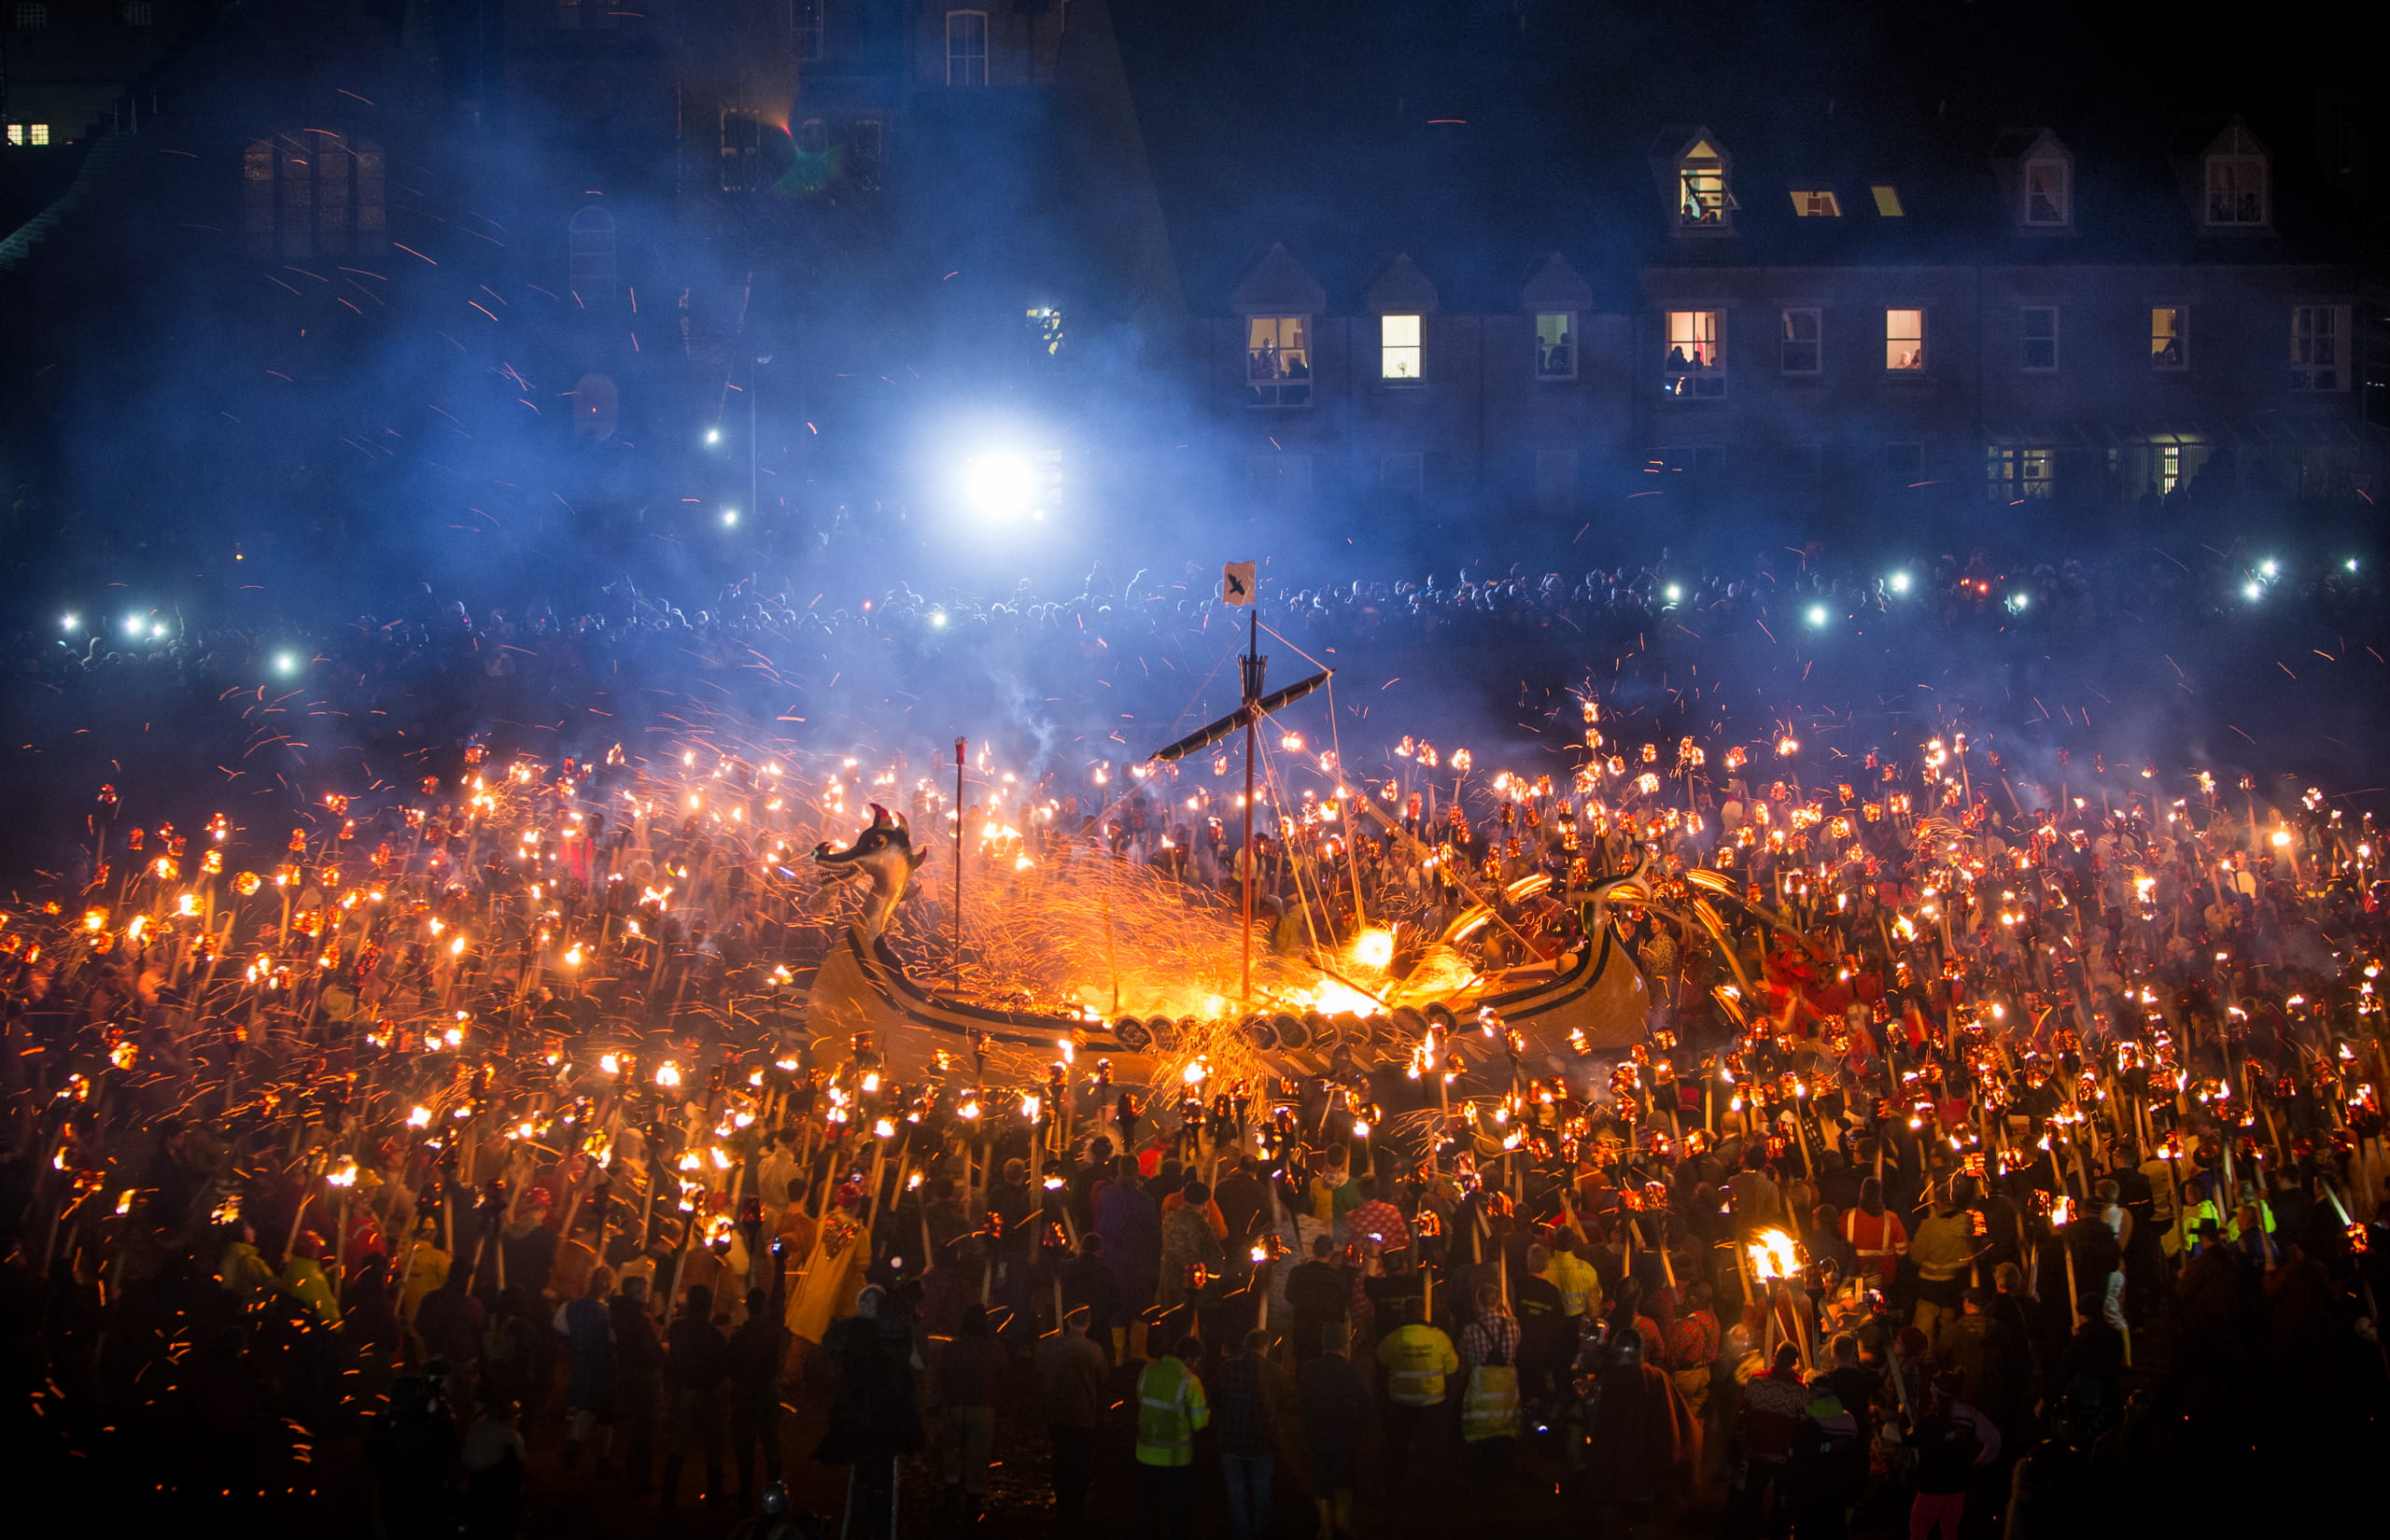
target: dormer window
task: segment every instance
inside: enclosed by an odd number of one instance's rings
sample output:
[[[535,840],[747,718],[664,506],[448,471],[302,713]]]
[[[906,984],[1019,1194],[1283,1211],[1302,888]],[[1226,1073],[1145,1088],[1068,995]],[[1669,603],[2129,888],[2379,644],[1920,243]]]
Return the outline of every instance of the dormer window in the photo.
[[[1419,315],[1385,315],[1381,316],[1381,379],[1386,383],[1414,384],[1423,379],[1423,321]]]
[[[1705,135],[1695,138],[1678,160],[1678,221],[1680,229],[1722,229],[1730,225],[1735,203],[1731,194],[1726,157]]]
[[[1889,184],[1872,184],[1870,189],[1878,217],[1892,218],[1905,217],[1905,209],[1896,186]]]
[[[2211,147],[2205,161],[2205,222],[2209,227],[2258,228],[2269,223],[2268,163],[2261,147],[2237,120]]]
[[[2070,169],[2065,160],[2046,155],[2029,161],[2025,166],[2024,194],[2025,198],[2024,223],[2036,227],[2063,227],[2071,222],[2071,202]]]
[[[1796,217],[1839,217],[1841,213],[1835,193],[1829,189],[1811,190],[1792,189],[1791,195]]]

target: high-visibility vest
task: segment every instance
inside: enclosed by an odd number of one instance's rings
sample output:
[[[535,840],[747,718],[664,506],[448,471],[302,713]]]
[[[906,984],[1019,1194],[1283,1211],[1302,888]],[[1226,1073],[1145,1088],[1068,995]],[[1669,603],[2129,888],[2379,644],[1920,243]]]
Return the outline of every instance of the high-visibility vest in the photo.
[[[1511,1365],[1480,1365],[1471,1374],[1462,1405],[1462,1429],[1464,1440],[1471,1442],[1496,1437],[1515,1437],[1520,1432],[1520,1404],[1517,1371]]]
[[[1587,1309],[1590,1293],[1599,1287],[1598,1274],[1590,1264],[1571,1253],[1560,1252],[1553,1256],[1546,1277],[1561,1294],[1563,1316],[1573,1318],[1583,1315]]]
[[[1870,1215],[1861,1209],[1853,1208],[1843,1214],[1843,1237],[1851,1246],[1862,1267],[1889,1278],[1894,1273],[1902,1246],[1894,1243],[1891,1235],[1893,1221],[1889,1211],[1883,1214]],[[1873,1244],[1862,1244],[1860,1230],[1863,1220],[1869,1223],[1872,1232],[1866,1239]]]
[[[2195,1197],[2186,1192],[2184,1202],[2180,1204],[2177,1226],[2181,1251],[2186,1253],[2195,1253],[2200,1245],[2200,1229],[2204,1221],[2214,1220],[2223,1229],[2224,1218],[2216,1205],[2203,1194]]]
[[[1441,1405],[1445,1397],[1445,1377],[1456,1371],[1460,1362],[1450,1339],[1441,1330],[1415,1322],[1402,1326],[1381,1341],[1378,1352],[1379,1363],[1387,1370],[1389,1398],[1398,1405],[1416,1407]]]
[[[1208,1408],[1200,1381],[1178,1358],[1166,1356],[1148,1365],[1138,1378],[1139,1413],[1135,1458],[1140,1463],[1158,1466],[1185,1466],[1192,1463],[1193,1435],[1208,1423]]]

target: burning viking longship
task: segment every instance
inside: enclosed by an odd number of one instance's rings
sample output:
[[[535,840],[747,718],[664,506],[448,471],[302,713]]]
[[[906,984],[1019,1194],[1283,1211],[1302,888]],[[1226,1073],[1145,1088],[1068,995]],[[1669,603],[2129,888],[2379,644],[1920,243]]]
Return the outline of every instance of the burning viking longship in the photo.
[[[1114,1060],[1124,1080],[1151,1080],[1171,1063],[1219,1047],[1252,1056],[1278,1074],[1309,1075],[1343,1059],[1359,1071],[1402,1062],[1429,1042],[1445,1042],[1498,1020],[1522,1063],[1539,1067],[1639,1043],[1646,1035],[1653,996],[1637,959],[1611,924],[1610,904],[1653,901],[1638,872],[1565,895],[1581,904],[1582,940],[1568,952],[1481,973],[1459,962],[1459,946],[1488,924],[1507,923],[1483,897],[1413,954],[1443,964],[1415,967],[1365,988],[1317,955],[1307,1005],[1285,990],[1257,990],[1252,957],[1255,882],[1243,886],[1241,980],[1232,1007],[1225,992],[1207,995],[1204,1015],[1120,1014],[1116,980],[1114,1013],[1024,1011],[969,1001],[917,980],[888,943],[887,927],[925,854],[913,849],[908,822],[875,805],[873,821],[844,852],[819,846],[813,859],[831,872],[869,876],[871,896],[817,973],[808,1015],[816,1031],[847,1035],[868,1031],[899,1072],[928,1071],[997,1048],[1044,1055],[1059,1041]],[[1155,761],[1172,763],[1244,732],[1246,775],[1243,850],[1252,850],[1254,738],[1260,721],[1328,683],[1327,670],[1272,693],[1261,691],[1265,660],[1255,648],[1244,659],[1244,698],[1236,710],[1156,752]],[[1352,799],[1415,857],[1435,859],[1414,835],[1367,796]],[[1522,902],[1548,891],[1553,878],[1538,874],[1511,884],[1501,901]],[[1379,931],[1378,970],[1392,962],[1392,935]]]
[[[1137,1080],[1208,1030],[1226,1027],[1245,1048],[1284,1073],[1301,1074],[1322,1070],[1342,1046],[1358,1065],[1406,1058],[1432,1029],[1444,1038],[1471,1030],[1487,1010],[1524,1037],[1526,1060],[1621,1050],[1644,1040],[1652,994],[1633,955],[1609,921],[1609,903],[1649,897],[1638,876],[1612,879],[1583,895],[1592,919],[1584,943],[1558,959],[1468,977],[1450,991],[1421,1000],[1397,981],[1383,991],[1378,1009],[1335,1013],[1256,1009],[1219,1022],[1158,1015],[1116,1017],[1004,1009],[957,999],[916,978],[888,943],[888,925],[925,854],[913,848],[907,820],[875,805],[873,820],[845,851],[818,847],[813,859],[824,868],[861,873],[871,884],[864,908],[824,960],[814,982],[808,1015],[813,1030],[825,1034],[872,1033],[887,1061],[901,1073],[932,1071],[941,1055],[963,1059],[975,1043],[1048,1053],[1058,1039],[1072,1039],[1078,1051],[1114,1058],[1125,1080]],[[1440,940],[1448,945],[1466,940],[1492,918],[1483,903],[1460,914]],[[1511,898],[1531,898],[1549,879],[1538,876],[1512,885]]]

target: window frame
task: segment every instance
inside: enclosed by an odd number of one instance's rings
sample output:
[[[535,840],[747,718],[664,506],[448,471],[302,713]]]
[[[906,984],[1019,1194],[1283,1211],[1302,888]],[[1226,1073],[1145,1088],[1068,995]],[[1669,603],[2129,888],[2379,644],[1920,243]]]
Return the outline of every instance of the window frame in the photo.
[[[839,126],[838,138],[844,151],[843,170],[850,186],[863,191],[879,191],[883,178],[886,156],[886,120],[881,117],[866,115],[845,119]]]
[[[2024,162],[2022,187],[2022,223],[2030,229],[2064,229],[2072,224],[2072,168],[2067,159],[2054,154],[2031,157]],[[2055,174],[2054,217],[2037,217],[2035,211],[2035,173],[2042,168],[2050,168]]]
[[[11,9],[12,30],[22,32],[47,31],[49,23],[49,8],[48,5],[36,3],[33,0],[20,0]]]
[[[2030,499],[2048,500],[2054,497],[2056,449],[2048,446],[1989,445],[1987,454],[1987,500],[2011,505]],[[2029,473],[2038,465],[2041,473],[2037,476]]]
[[[2018,309],[2018,370],[2023,373],[2051,374],[2059,371],[2060,365],[2060,306],[2049,303],[2021,304]],[[2047,316],[2048,330],[2046,336],[2035,336],[2032,330],[2032,316]],[[2046,361],[2035,361],[2034,344],[2045,342],[2047,346]]]
[[[789,0],[790,35],[793,55],[798,63],[820,63],[823,57],[827,0]]]
[[[1923,378],[1928,374],[1931,359],[1929,306],[1919,304],[1888,304],[1883,307],[1882,323],[1885,357],[1882,372],[1888,378]],[[1898,365],[1892,362],[1892,348],[1899,342],[1914,342],[1916,362],[1912,365]],[[1917,318],[1915,335],[1896,338],[1892,331],[1894,315],[1914,315]]]
[[[1781,306],[1779,318],[1779,373],[1791,378],[1817,378],[1822,374],[1823,356],[1822,305]],[[1807,316],[1812,335],[1805,339],[1790,336],[1794,316]],[[1810,350],[1810,362],[1807,368],[1797,367],[1792,362],[1793,348],[1807,345]]]
[[[1831,189],[1795,189],[1789,191],[1796,218],[1822,217],[1827,218],[1839,218],[1842,213],[1836,192]]]
[[[1899,193],[1897,184],[1870,184],[1870,193],[1878,217],[1890,218],[1905,217],[1905,208]]]
[[[2156,446],[2158,452],[2153,469],[2153,482],[2159,496],[2168,497],[2177,490],[2184,480],[2183,464],[2183,444],[2169,443]]]
[[[1723,304],[1662,310],[1663,395],[1672,399],[1712,400],[1726,399],[1729,395],[1728,310]],[[1710,350],[1715,361],[1703,365],[1697,352],[1680,367],[1669,362],[1669,357],[1681,344]],[[1686,329],[1690,335],[1678,339],[1676,317],[1709,317],[1708,337],[1700,336],[1701,327],[1696,318]]]
[[[120,6],[119,16],[120,24],[131,29],[147,29],[155,25],[155,11],[153,0],[127,0]]]
[[[1314,316],[1308,314],[1280,314],[1241,315],[1241,353],[1245,363],[1243,383],[1247,407],[1259,410],[1303,410],[1314,404],[1317,367],[1310,356],[1315,349]],[[1286,351],[1282,329],[1292,322],[1302,340],[1298,345],[1306,371],[1292,386],[1286,373],[1264,375],[1255,373],[1256,344],[1255,328],[1259,323],[1270,323],[1272,331],[1267,345],[1277,356]],[[1290,390],[1300,392],[1300,399],[1287,399]]]
[[[1415,312],[1380,313],[1378,350],[1380,367],[1376,381],[1380,385],[1392,388],[1408,388],[1425,384],[1425,314]],[[1406,343],[1393,340],[1395,325],[1406,321],[1410,323],[1412,340]],[[1401,356],[1406,356],[1413,372],[1406,374],[1393,371]]]
[[[946,84],[949,88],[968,89],[988,87],[991,82],[991,40],[990,31],[990,13],[984,10],[951,9],[945,12],[945,52]],[[978,31],[978,49],[976,55],[957,50],[956,21],[966,19],[976,20]],[[957,63],[963,63],[967,76],[969,63],[976,58],[977,67],[977,80],[956,78]]]
[[[2291,308],[2291,390],[2303,395],[2341,394],[2349,391],[2351,372],[2348,343],[2352,340],[2350,305],[2332,302],[2293,304]],[[2329,325],[2321,332],[2301,326],[2309,317],[2322,316]],[[2318,363],[2315,357],[2319,351],[2328,357]],[[2320,341],[2325,346],[2319,350],[2313,345]],[[2317,383],[2319,378],[2327,378],[2329,383]]]
[[[2156,372],[2185,372],[2189,367],[2187,334],[2188,306],[2173,304],[2154,304],[2148,307],[2150,349],[2149,367]],[[2158,316],[2162,313],[2172,315],[2172,332],[2163,339],[2173,343],[2175,355],[2174,361],[2167,362],[2158,344],[2161,340],[2158,328]]]
[[[2265,229],[2270,222],[2270,171],[2265,155],[2237,150],[2208,155],[2203,167],[2203,223],[2209,229],[2251,230]],[[2217,218],[2216,202],[2220,192],[2215,184],[2218,170],[2233,167],[2255,168],[2256,183],[2255,193],[2256,213],[2254,218]],[[2225,189],[2225,197],[2246,197],[2244,189]]]
[[[1732,192],[1731,158],[1706,133],[1696,137],[1676,160],[1676,228],[1680,233],[1731,231],[1736,204]],[[1694,150],[1708,150],[1708,155],[1695,155]],[[1713,181],[1714,187],[1702,185]]]
[[[1572,310],[1563,311],[1539,311],[1534,314],[1533,347],[1530,360],[1532,376],[1537,382],[1552,384],[1575,382],[1580,376],[1582,351],[1582,313]],[[1562,318],[1568,360],[1566,372],[1549,371],[1546,367],[1547,351],[1542,333],[1544,321],[1553,318]]]

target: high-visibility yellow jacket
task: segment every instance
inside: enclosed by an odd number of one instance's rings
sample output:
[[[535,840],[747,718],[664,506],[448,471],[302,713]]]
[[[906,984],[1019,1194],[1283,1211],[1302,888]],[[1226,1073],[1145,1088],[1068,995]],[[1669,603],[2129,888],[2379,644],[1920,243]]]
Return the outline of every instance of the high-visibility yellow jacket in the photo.
[[[1158,1466],[1185,1466],[1192,1463],[1193,1435],[1208,1424],[1209,1411],[1201,1382],[1180,1359],[1167,1355],[1146,1365],[1138,1379],[1139,1413],[1135,1458],[1140,1463]]]
[[[1555,1252],[1543,1277],[1561,1293],[1563,1316],[1573,1318],[1585,1314],[1591,1298],[1597,1297],[1599,1287],[1598,1275],[1591,1264],[1572,1253]]]
[[[1406,1323],[1381,1340],[1377,1350],[1377,1360],[1386,1372],[1389,1398],[1398,1405],[1416,1407],[1441,1405],[1446,1397],[1446,1377],[1459,1370],[1459,1359],[1450,1337],[1439,1329],[1421,1323]]]
[[[293,1256],[286,1261],[279,1283],[283,1291],[310,1309],[327,1324],[339,1324],[341,1311],[329,1279],[320,1262],[310,1258]]]

